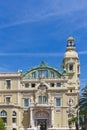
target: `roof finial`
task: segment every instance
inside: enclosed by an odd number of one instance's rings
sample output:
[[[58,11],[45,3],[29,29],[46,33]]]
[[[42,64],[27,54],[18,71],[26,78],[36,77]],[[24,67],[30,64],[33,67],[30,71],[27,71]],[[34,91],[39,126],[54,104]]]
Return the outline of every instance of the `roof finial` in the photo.
[[[46,66],[46,63],[43,61],[42,60],[40,66]]]

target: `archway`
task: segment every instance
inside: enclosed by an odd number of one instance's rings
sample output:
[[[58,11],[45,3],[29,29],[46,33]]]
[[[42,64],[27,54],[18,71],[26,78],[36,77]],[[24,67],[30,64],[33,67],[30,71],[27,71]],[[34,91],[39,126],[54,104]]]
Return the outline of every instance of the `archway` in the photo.
[[[35,126],[36,126],[38,130],[47,130],[49,122],[49,113],[46,111],[39,111],[35,113]]]

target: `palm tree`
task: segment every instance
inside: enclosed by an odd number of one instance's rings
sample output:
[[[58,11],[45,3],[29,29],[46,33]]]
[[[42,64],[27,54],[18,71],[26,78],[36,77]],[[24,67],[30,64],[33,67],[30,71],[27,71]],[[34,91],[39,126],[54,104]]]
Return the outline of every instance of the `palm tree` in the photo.
[[[76,107],[77,109],[79,105],[80,106],[79,113],[79,121],[80,125],[82,128],[82,130],[87,130],[87,84],[82,90],[82,92],[80,96],[78,105]],[[75,123],[77,127],[77,125],[78,120],[77,122],[78,119],[76,114],[76,116],[72,116],[69,120],[69,122],[68,120],[69,124],[71,124]],[[77,128],[77,129],[78,129],[79,128]]]
[[[81,97],[80,95],[79,103],[81,114],[82,116],[83,114],[84,119],[83,117],[84,122],[85,130],[87,130],[87,84],[82,90]]]
[[[79,104],[81,109],[83,110],[87,110],[87,84],[86,87],[85,86],[82,90],[82,95],[81,93]]]

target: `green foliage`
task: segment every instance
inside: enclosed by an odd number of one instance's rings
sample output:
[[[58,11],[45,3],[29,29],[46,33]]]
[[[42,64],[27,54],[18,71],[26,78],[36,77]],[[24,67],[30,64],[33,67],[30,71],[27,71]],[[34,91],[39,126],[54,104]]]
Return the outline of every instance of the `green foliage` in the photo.
[[[79,111],[80,116],[84,118],[85,119],[81,121],[82,130],[87,130],[87,84],[82,90],[82,92],[80,96],[79,103],[80,109],[80,113]]]
[[[87,84],[82,90],[82,92],[80,96],[78,105],[76,107],[79,111],[79,122],[82,129],[83,130],[87,130]],[[78,115],[75,116],[77,117],[71,116],[70,119],[68,121],[69,126],[71,126],[74,122],[77,126],[78,119],[77,118]],[[77,112],[77,114],[78,114],[78,113]]]
[[[3,119],[0,118],[0,130],[5,130],[5,125]]]
[[[82,89],[82,93],[80,97],[79,103],[80,107],[80,109],[85,110],[87,110],[87,86],[86,86]]]
[[[71,125],[76,122],[77,118],[77,117],[72,116],[68,121],[68,124]]]

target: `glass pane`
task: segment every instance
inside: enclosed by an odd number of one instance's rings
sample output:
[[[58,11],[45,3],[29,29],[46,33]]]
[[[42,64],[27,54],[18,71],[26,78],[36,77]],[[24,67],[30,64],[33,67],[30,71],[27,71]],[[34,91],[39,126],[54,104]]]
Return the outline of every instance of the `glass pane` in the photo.
[[[6,80],[6,85],[7,89],[10,89],[11,85],[11,80]]]
[[[42,96],[39,96],[38,99],[38,103],[41,104],[42,104]]]
[[[48,71],[46,70],[38,70],[38,78],[44,77],[42,78],[48,78]]]
[[[16,123],[16,118],[12,118],[12,122],[15,123]]]
[[[61,83],[57,83],[57,87],[60,87],[61,85]]]
[[[36,72],[33,72],[32,74],[32,78],[36,78]]]
[[[24,99],[24,106],[28,106],[29,104],[29,103],[28,99]]]
[[[54,78],[54,72],[51,71],[51,78]]]
[[[10,97],[6,97],[6,102],[9,103],[10,103]]]
[[[46,104],[46,96],[43,96],[43,104]]]
[[[60,103],[60,98],[57,98],[56,101],[56,106],[60,106],[61,102]]]
[[[28,88],[29,87],[29,83],[25,83],[25,88]]]
[[[7,116],[7,112],[6,111],[2,111],[1,114],[1,116]]]

